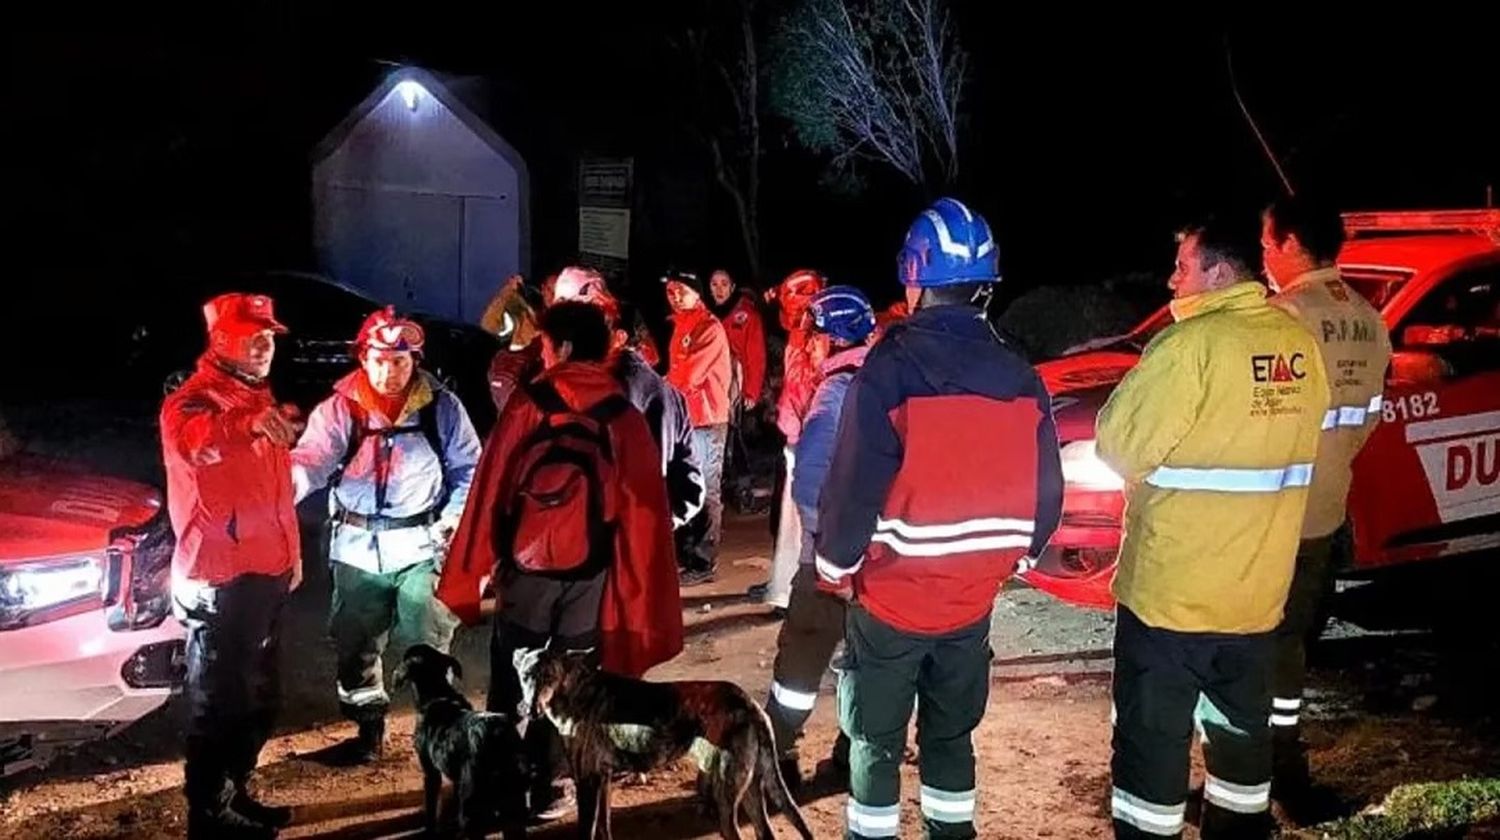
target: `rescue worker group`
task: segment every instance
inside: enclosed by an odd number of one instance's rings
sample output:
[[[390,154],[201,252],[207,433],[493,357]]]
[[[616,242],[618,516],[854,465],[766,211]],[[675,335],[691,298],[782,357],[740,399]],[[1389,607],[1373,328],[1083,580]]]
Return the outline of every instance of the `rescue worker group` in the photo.
[[[174,604],[188,631],[185,789],[190,837],[274,837],[292,815],[253,796],[249,779],[277,718],[282,610],[306,572],[294,505],[326,487],[338,704],[358,734],[329,752],[333,764],[371,763],[386,751],[387,690],[381,661],[390,637],[447,651],[458,627],[482,622],[481,603],[494,599],[488,709],[515,714],[523,694],[517,653],[544,647],[584,653],[601,669],[636,678],[683,649],[682,588],[714,579],[721,539],[723,466],[732,424],[764,397],[766,340],[757,300],[720,270],[706,284],[687,272],[663,278],[675,325],[663,377],[632,311],[594,270],[573,265],[547,280],[534,322],[505,311],[511,342],[492,362],[490,387],[500,416],[483,446],[459,398],[422,367],[423,328],[389,308],[370,314],[353,344],[357,365],[307,417],[274,398],[267,380],[283,327],[265,295],[223,294],[204,305],[209,343],[189,381],[165,399],[160,418],[172,525]],[[1124,480],[1127,507],[1116,581],[1111,810],[1116,837],[1179,837],[1189,818],[1189,756],[1197,734],[1207,776],[1194,814],[1203,837],[1269,837],[1273,798],[1294,815],[1325,793],[1310,776],[1300,737],[1305,638],[1319,613],[1355,457],[1377,420],[1390,348],[1378,313],[1342,281],[1334,262],[1345,234],[1335,208],[1284,198],[1240,227],[1218,218],[1180,231],[1170,283],[1173,324],[1156,336],[1097,417],[1097,456]],[[845,837],[897,837],[901,829],[901,769],[915,713],[921,832],[932,839],[978,837],[973,734],[989,703],[991,610],[1003,582],[1035,566],[1061,519],[1064,485],[1051,403],[1039,376],[985,316],[1001,275],[997,240],[983,216],[947,197],[916,216],[897,255],[904,302],[878,315],[862,291],[798,270],[769,294],[789,335],[776,421],[788,444],[770,580],[753,591],[783,619],[765,702],[785,778],[796,791],[802,779],[797,744],[831,664],[837,672],[838,741],[814,772],[847,787]],[[571,814],[574,796],[556,728],[542,715],[520,725],[536,781],[527,806],[537,821]],[[1353,322],[1364,329],[1322,330],[1327,322]]]

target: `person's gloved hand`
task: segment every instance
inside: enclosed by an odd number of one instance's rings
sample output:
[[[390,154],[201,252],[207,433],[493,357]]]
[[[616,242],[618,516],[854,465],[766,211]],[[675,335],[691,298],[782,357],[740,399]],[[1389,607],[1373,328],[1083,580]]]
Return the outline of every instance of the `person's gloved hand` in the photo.
[[[246,426],[252,435],[265,438],[275,445],[289,448],[294,444],[300,431],[300,416],[294,407],[282,406],[268,406],[251,415]]]
[[[1019,576],[1024,574],[1036,568],[1039,559],[1025,554],[1018,562],[1015,570],[1014,575]]]

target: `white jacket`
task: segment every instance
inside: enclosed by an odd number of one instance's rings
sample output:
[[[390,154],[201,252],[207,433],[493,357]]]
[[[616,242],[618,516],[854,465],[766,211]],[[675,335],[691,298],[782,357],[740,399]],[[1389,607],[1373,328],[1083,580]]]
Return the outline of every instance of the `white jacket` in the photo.
[[[453,532],[461,516],[480,453],[481,443],[460,400],[427,373],[419,371],[401,418],[392,425],[381,413],[362,406],[367,430],[329,496],[333,518],[329,558],[374,574],[391,573],[430,559],[440,560],[446,549],[442,535]],[[346,458],[355,422],[351,404],[359,400],[361,371],[355,371],[336,384],[334,395],[316,406],[292,455],[294,485],[297,502],[328,484]],[[433,523],[377,531],[339,520],[340,510],[366,517],[405,518],[430,511],[441,502]],[[440,459],[419,427],[421,408],[436,402],[436,427],[445,452]],[[385,505],[377,510],[377,466],[388,462],[390,473],[385,480]],[[394,428],[410,430],[388,437],[379,431]]]

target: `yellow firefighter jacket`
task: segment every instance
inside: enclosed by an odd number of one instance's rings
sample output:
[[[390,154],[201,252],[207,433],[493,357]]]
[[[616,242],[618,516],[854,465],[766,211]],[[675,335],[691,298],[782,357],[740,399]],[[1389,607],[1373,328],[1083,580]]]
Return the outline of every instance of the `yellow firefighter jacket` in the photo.
[[[1317,342],[1291,317],[1267,304],[1263,286],[1249,281],[1172,302],[1175,322],[1148,344],[1137,366],[1121,382],[1098,417],[1097,454],[1126,481],[1125,529],[1114,587],[1116,599],[1151,626],[1175,631],[1250,634],[1271,631],[1279,623],[1290,584],[1329,391]]]
[[[1325,418],[1303,529],[1303,538],[1325,537],[1342,525],[1352,476],[1352,463],[1380,418],[1384,377],[1392,355],[1388,332],[1378,311],[1342,281],[1336,267],[1303,274],[1270,299],[1270,303],[1296,318],[1319,342],[1332,397]]]

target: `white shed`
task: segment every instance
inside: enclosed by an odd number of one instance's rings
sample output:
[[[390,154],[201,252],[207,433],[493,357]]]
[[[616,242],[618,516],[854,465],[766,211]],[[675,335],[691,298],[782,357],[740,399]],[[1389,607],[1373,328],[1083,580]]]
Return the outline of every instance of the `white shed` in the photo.
[[[529,274],[529,189],[526,165],[518,153],[430,72],[405,67],[391,74],[325,138],[316,151],[313,167],[314,242],[322,272],[397,308],[476,323],[498,286],[512,273]]]

